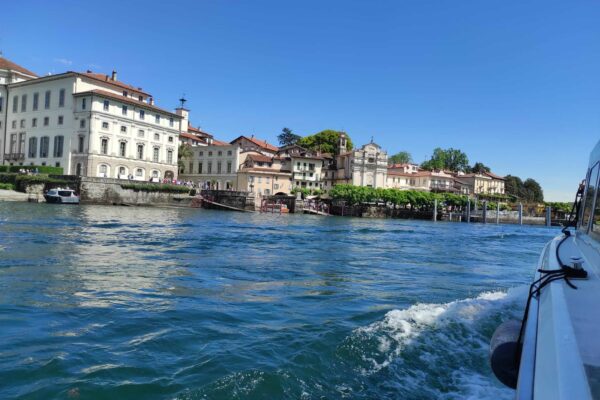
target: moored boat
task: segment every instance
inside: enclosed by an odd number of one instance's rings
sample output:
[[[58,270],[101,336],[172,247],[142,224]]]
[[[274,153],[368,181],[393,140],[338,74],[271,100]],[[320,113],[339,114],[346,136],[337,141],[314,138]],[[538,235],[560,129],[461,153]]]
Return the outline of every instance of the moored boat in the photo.
[[[80,200],[79,196],[75,192],[74,190],[67,188],[54,188],[47,191],[44,195],[45,200],[49,203],[68,204],[79,204]]]
[[[531,285],[522,321],[508,321],[499,326],[492,339],[490,350],[490,360],[495,374],[505,385],[516,388],[516,399],[600,399],[600,317],[596,308],[600,303],[600,203],[598,193],[600,170],[600,141],[591,153],[586,179],[579,187],[573,207],[571,219],[560,235],[545,245],[538,262],[534,281]]]

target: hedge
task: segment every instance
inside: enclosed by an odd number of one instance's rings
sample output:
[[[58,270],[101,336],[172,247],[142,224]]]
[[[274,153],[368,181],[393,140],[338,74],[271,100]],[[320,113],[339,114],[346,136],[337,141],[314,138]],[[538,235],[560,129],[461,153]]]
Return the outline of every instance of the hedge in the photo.
[[[156,192],[179,193],[189,193],[191,189],[189,187],[177,185],[167,184],[137,183],[126,183],[119,185],[124,189],[131,189],[135,191]]]
[[[10,183],[0,183],[0,189],[5,190],[15,190],[15,185]]]
[[[0,173],[0,183],[6,183],[15,184],[16,182],[16,178],[18,174],[12,173]]]
[[[41,166],[30,166],[0,165],[0,173],[5,172],[12,172],[16,173],[23,169],[33,171],[37,168],[38,172],[39,173],[57,175],[63,175],[63,167]]]
[[[69,184],[70,182],[62,179],[52,178],[46,175],[40,175],[16,175],[15,182],[18,185],[36,184],[38,183],[49,184],[47,183],[58,184]]]

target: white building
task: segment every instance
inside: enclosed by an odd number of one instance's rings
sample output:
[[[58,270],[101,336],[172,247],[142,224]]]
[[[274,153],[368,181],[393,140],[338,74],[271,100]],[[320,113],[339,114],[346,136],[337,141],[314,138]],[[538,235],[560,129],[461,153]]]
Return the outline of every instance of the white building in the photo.
[[[331,182],[325,186],[330,187],[337,184],[347,184],[377,188],[382,188],[386,187],[387,173],[387,152],[374,142],[364,145],[359,149],[354,149],[347,152],[341,152],[335,158],[334,172],[330,178],[327,174],[325,178]],[[346,149],[346,138],[343,133],[339,139],[339,149]]]
[[[185,181],[189,180],[198,185],[198,187],[206,189],[210,188],[216,190],[230,190],[236,188],[237,176],[237,172],[240,165],[240,147],[236,144],[232,144],[216,140],[211,138],[209,145],[198,145],[192,147],[192,157],[188,159],[184,159],[180,175],[180,179]]]
[[[155,106],[151,95],[139,88],[118,81],[116,71],[110,76],[88,72],[84,73],[70,72],[42,77],[30,77],[14,68],[14,64],[0,57],[0,75],[4,75],[5,84],[0,84],[0,96],[5,98],[2,105],[3,119],[6,123],[2,137],[2,164],[19,165],[45,165],[62,167],[65,174],[144,180],[151,178],[163,178],[172,179],[177,176],[177,155],[181,116]],[[10,79],[11,74],[29,79]],[[8,72],[1,67],[13,64]]]

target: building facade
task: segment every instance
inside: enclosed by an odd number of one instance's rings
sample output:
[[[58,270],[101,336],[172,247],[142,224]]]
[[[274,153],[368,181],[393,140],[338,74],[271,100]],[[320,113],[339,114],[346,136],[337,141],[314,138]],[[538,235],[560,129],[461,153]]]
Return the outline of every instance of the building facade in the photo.
[[[110,76],[88,72],[84,73],[70,72],[14,82],[4,85],[7,101],[3,106],[7,123],[4,135],[3,164],[18,165],[45,165],[62,167],[65,174],[140,180],[174,179],[177,175],[177,156],[181,116],[155,106],[152,96],[141,89],[118,81],[116,71]]]
[[[225,190],[234,190],[237,186],[237,172],[240,166],[240,153],[241,149],[238,145],[212,140],[210,145],[197,146],[192,148],[192,158],[182,160],[183,164],[180,175],[180,179],[186,181],[190,180],[199,187],[204,189]]]
[[[388,160],[387,153],[377,144],[371,142],[358,149],[353,150],[339,154],[335,158],[334,168],[328,168],[328,171],[333,171],[333,176],[326,175],[326,179],[331,181],[325,187],[331,187],[337,184],[347,184],[377,188],[382,188],[386,187],[387,181],[387,166]],[[346,149],[346,139],[343,133],[339,139],[339,149]]]

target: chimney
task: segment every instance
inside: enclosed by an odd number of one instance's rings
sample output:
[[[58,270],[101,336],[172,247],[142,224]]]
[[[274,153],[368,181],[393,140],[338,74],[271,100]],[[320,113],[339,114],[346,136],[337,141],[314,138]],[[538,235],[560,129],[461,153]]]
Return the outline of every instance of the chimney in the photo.
[[[111,78],[113,81],[117,81],[117,72],[118,71],[114,70],[112,72]]]

